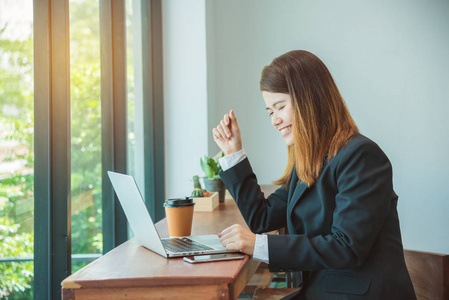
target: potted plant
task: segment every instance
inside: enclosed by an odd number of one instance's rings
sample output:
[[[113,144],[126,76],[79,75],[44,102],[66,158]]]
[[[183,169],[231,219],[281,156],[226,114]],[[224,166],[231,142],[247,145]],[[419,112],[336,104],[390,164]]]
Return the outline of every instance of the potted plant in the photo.
[[[206,190],[213,192],[219,192],[219,202],[224,202],[225,193],[226,189],[224,184],[218,174],[221,170],[221,167],[218,162],[218,159],[224,155],[221,151],[218,155],[212,158],[205,156],[202,158],[200,160],[201,167],[206,176],[203,179]]]
[[[212,211],[218,206],[219,202],[219,197],[218,192],[209,192],[205,189],[203,189],[199,181],[199,176],[194,174],[193,179],[194,188],[192,192],[190,197],[192,197],[195,203],[194,211]]]

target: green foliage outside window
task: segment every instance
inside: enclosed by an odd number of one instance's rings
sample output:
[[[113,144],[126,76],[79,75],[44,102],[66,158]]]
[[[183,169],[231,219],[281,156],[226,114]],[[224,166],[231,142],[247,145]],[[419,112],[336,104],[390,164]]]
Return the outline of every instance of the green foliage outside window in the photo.
[[[102,253],[101,170],[101,149],[100,80],[98,2],[82,0],[70,2],[71,33],[71,139],[72,231],[72,254]],[[34,219],[34,197],[33,192],[34,170],[34,159],[33,146],[34,142],[33,47],[32,36],[24,40],[11,40],[4,37],[5,28],[0,28],[0,130],[0,142],[12,142],[17,151],[10,151],[2,159],[1,163],[21,161],[24,166],[21,170],[10,174],[0,174],[0,258],[32,258],[34,239],[33,225]],[[33,299],[33,260],[25,262],[0,262],[0,299]],[[75,271],[87,263],[74,261],[72,270]]]
[[[27,262],[8,262],[0,263],[0,299],[32,299],[33,295],[33,292],[31,288],[33,283],[33,261]],[[30,257],[33,252],[33,237],[32,233],[26,232],[19,233],[20,224],[16,224],[9,218],[2,216],[0,218],[0,239],[2,243],[1,255],[8,257]],[[5,203],[0,203],[0,210],[3,210]]]
[[[0,28],[0,55],[2,59],[0,69],[0,108],[1,140],[3,145],[11,145],[18,150],[13,152],[4,146],[1,157],[2,163],[9,163],[20,162],[21,170],[8,175],[0,174],[0,238],[1,244],[0,257],[27,257],[33,259],[33,168],[34,163],[33,148],[33,71],[32,58],[33,42],[31,37],[24,40],[10,40],[2,37],[7,28],[8,23],[4,28]],[[26,262],[6,262],[0,263],[0,299],[31,299],[33,295],[33,260]]]
[[[102,253],[102,238],[101,169],[101,75],[100,56],[99,1],[81,0],[70,1],[70,45],[71,132],[71,181],[72,189],[71,193],[72,199],[72,254],[85,254]],[[72,262],[72,268],[73,272],[84,266],[87,262]]]

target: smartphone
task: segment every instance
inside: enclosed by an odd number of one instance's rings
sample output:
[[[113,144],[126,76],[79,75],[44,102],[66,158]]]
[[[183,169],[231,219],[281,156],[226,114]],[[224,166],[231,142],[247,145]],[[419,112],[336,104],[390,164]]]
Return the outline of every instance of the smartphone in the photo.
[[[245,255],[237,254],[213,254],[211,255],[207,255],[189,256],[183,257],[184,261],[191,263],[199,263],[206,262],[223,261],[228,260],[243,259]]]

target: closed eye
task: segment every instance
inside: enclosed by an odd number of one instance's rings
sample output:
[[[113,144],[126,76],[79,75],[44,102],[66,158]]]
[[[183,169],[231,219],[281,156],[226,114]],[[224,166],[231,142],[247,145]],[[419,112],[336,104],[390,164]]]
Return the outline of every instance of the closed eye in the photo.
[[[283,109],[284,107],[285,109],[285,105],[276,109],[278,110],[278,111]],[[273,114],[273,112],[269,112],[269,116],[270,118]]]

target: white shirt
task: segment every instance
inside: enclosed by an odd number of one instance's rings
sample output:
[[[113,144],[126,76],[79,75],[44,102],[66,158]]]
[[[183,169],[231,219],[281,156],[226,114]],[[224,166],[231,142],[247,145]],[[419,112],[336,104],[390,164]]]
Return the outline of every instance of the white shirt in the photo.
[[[256,234],[255,245],[253,253],[253,258],[258,261],[269,263],[268,248],[268,243],[267,236],[263,234]],[[237,152],[223,157],[219,159],[219,163],[221,166],[223,171],[225,171],[236,165],[247,157],[243,149]]]

